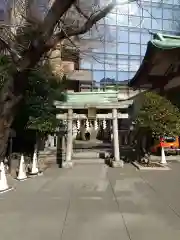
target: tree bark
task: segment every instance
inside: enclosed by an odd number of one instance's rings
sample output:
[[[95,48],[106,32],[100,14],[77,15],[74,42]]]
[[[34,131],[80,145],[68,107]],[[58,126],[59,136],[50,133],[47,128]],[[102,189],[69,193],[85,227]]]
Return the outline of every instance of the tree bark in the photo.
[[[6,82],[1,90],[0,97],[0,161],[4,160],[7,148],[8,140],[10,132],[10,129],[13,122],[14,118],[17,113],[19,106],[21,100],[22,100],[27,81],[23,81],[27,75],[28,71],[26,71],[19,73],[15,73],[13,77]]]
[[[7,126],[7,121],[5,117],[2,119],[1,117],[0,124],[0,161],[3,161],[5,157],[7,148],[8,140],[10,132],[10,127]]]

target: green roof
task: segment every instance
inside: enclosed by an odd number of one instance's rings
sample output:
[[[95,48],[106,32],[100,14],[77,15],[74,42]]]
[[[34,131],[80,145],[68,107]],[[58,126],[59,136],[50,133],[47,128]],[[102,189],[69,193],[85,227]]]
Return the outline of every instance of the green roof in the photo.
[[[155,35],[154,33],[153,40],[150,41],[150,45],[151,44],[156,47],[162,49],[170,49],[179,48],[180,46],[180,37],[178,36],[169,35],[165,35],[158,33],[156,33]]]
[[[67,95],[67,103],[85,103],[83,104],[92,103],[104,103],[117,102],[118,100],[118,91],[114,91],[112,92],[68,92]]]
[[[129,86],[134,87],[141,87],[142,83],[145,84],[149,84],[148,75],[151,71],[151,67],[157,67],[157,63],[158,64],[164,67],[163,62],[164,56],[162,56],[162,59],[159,63],[155,62],[154,65],[152,64],[153,60],[157,53],[159,54],[164,53],[165,50],[167,54],[168,53],[171,53],[171,55],[173,50],[173,56],[174,58],[180,55],[179,51],[175,52],[174,53],[174,49],[180,49],[180,38],[179,36],[171,35],[167,35],[159,33],[155,33],[154,35],[153,33],[153,39],[147,43],[147,47],[145,55],[141,65],[140,66],[134,77],[130,80],[129,85]],[[172,69],[172,65],[173,65],[175,61],[172,61],[172,58],[167,58],[166,56],[166,63],[169,59],[169,63],[168,68],[162,70],[164,70],[163,75],[161,70],[161,73],[156,77],[160,76],[164,76],[167,72],[170,73],[169,70],[170,66]]]

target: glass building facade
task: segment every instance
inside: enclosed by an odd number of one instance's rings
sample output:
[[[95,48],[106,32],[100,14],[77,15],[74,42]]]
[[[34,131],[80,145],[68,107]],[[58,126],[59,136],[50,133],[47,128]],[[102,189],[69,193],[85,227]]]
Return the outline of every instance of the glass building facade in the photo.
[[[147,42],[151,39],[152,35],[151,32],[161,32],[165,34],[171,34],[180,35],[180,0],[146,0],[123,5],[119,5],[104,19],[100,21],[96,27],[86,34],[81,37],[85,40],[81,41],[89,41],[89,48],[81,55],[81,69],[85,69],[91,71],[93,80],[95,81],[96,86],[102,85],[106,83],[109,84],[115,84],[121,81],[128,80],[132,78],[138,69],[145,54],[147,46]],[[102,0],[102,4],[105,5],[106,0]]]

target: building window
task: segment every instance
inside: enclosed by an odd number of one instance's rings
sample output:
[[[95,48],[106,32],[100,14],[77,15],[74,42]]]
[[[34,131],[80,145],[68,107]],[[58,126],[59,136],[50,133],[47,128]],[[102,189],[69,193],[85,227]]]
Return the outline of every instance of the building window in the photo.
[[[140,28],[141,26],[141,18],[136,16],[129,16],[129,26],[132,27]]]
[[[168,20],[167,20],[163,20],[163,30],[170,31],[172,31],[172,24],[173,26],[172,21]]]
[[[176,5],[180,5],[180,0],[174,0],[174,4]]]
[[[99,62],[96,60],[94,60],[92,66],[93,66],[93,70],[104,70],[104,63]]]
[[[116,76],[116,71],[105,71],[105,79],[112,79],[112,83],[116,81],[117,77]]]
[[[137,56],[129,56],[129,58],[127,59],[132,60],[138,60],[139,61],[140,60],[140,56],[139,55]]]
[[[138,60],[130,60],[129,65],[129,70],[132,71],[137,71],[140,65],[140,61]]]
[[[0,21],[4,21],[5,19],[5,13],[4,9],[0,9]]]
[[[140,45],[138,44],[130,44],[130,48],[129,51],[131,55],[140,55]]]
[[[128,72],[127,72],[122,71],[118,72],[118,81],[121,81],[128,80]]]
[[[162,19],[162,8],[160,7],[152,7],[152,18],[158,19],[158,18]]]
[[[179,30],[180,22],[178,21],[172,21],[172,30],[170,31],[177,31],[178,33],[179,36]]]
[[[109,71],[113,70],[116,70],[117,66],[116,68],[116,63],[112,64],[114,63],[105,63],[105,70],[109,70],[107,71],[111,70]]]
[[[104,76],[104,71],[93,71],[93,80],[96,82],[100,82],[103,78],[104,80],[105,74]]]
[[[129,15],[141,16],[141,8],[136,4],[138,3],[130,3],[128,4],[129,10]]]
[[[180,10],[179,9],[177,10],[178,9],[173,9],[173,20],[177,20],[178,22],[180,14]]]
[[[128,15],[128,9],[127,5],[120,5],[120,4],[116,6],[117,11],[117,15]]]
[[[143,6],[142,11],[142,16],[145,17],[149,17],[147,18],[151,17],[151,7],[147,6]]]
[[[173,0],[163,0],[162,2],[165,4],[173,4]]]
[[[147,46],[148,45],[141,45],[141,56],[144,56],[146,52]]]
[[[140,32],[129,32],[129,42],[132,43],[140,43]]]
[[[129,56],[127,55],[122,55],[118,54],[117,57],[117,59],[124,59],[128,60],[129,58]]]
[[[117,41],[119,42],[123,42],[127,43],[128,41],[128,31],[122,31],[118,30],[117,35]]]
[[[106,54],[105,57],[105,70],[116,70],[116,55]]]
[[[116,43],[110,43],[106,42],[105,45],[105,53],[112,53],[116,54],[117,50]]]
[[[82,57],[82,58],[80,62],[80,67],[83,69],[91,69],[92,67],[92,58],[90,57]]]
[[[163,12],[163,19],[172,19],[173,17],[173,13],[172,9],[165,9],[164,7]]]
[[[126,59],[118,59],[117,62],[117,70],[120,71],[128,71],[128,69],[129,61]]]
[[[128,16],[126,15],[117,15],[117,25],[122,26],[128,26]]]
[[[135,76],[136,72],[129,72],[129,79],[131,79]]]
[[[141,25],[141,27],[147,29],[151,29],[151,18],[143,18]]]
[[[93,54],[92,59],[92,68],[96,70],[104,70],[104,54]]]
[[[152,36],[148,33],[141,33],[141,44],[147,44],[148,42],[149,40],[150,42],[151,37]]]
[[[105,24],[110,25],[116,25],[117,21],[116,20],[116,14],[110,13],[105,17]]]
[[[116,41],[116,32],[117,34],[116,27],[114,26],[106,26],[105,29],[105,41],[112,42]]]
[[[119,43],[118,46],[118,54],[128,54],[128,43]]]
[[[161,30],[162,30],[162,19],[152,19],[152,29]]]

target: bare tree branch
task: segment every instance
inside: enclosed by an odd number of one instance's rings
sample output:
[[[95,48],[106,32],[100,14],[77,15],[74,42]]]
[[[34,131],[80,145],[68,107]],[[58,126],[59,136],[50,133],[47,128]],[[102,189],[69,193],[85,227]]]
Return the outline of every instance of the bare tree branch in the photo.
[[[66,36],[70,37],[75,36],[86,33],[87,32],[91,29],[94,24],[95,24],[100,20],[106,16],[115,6],[115,4],[113,3],[111,3],[103,9],[99,11],[95,14],[95,13],[91,15],[83,26],[79,28],[75,29],[66,29],[66,34],[62,29],[61,31],[56,33],[50,40],[47,44],[52,47],[57,45],[58,43],[59,42],[66,38]]]
[[[103,18],[107,16],[107,14],[118,4],[116,4],[112,2],[105,7],[104,8],[94,12],[91,15],[87,20],[83,26],[78,28],[69,28],[71,27],[66,28],[66,33],[65,35],[65,30],[62,30],[53,35],[51,39],[48,41],[47,46],[52,47],[54,47],[60,42],[64,39],[68,38],[79,35],[84,34],[90,30],[93,26],[94,25]],[[128,1],[122,2],[120,5],[126,4],[137,1],[135,0],[130,0]],[[83,12],[80,8],[79,10],[76,8],[78,11],[83,13]]]
[[[70,7],[74,4],[76,0],[55,0],[52,6],[48,12],[45,18],[41,27],[41,32],[43,33],[43,37],[45,41],[48,40],[49,36],[53,33],[55,26],[56,26],[63,15],[63,14],[67,12]]]
[[[89,18],[90,17],[86,15],[81,9],[77,3],[74,4],[74,5],[79,14],[83,16],[84,18],[88,20]]]
[[[10,46],[0,35],[0,49],[3,50],[7,50],[10,54],[14,63],[18,62],[16,61],[19,60],[21,58],[16,51],[12,48]]]
[[[22,60],[18,62],[18,71],[23,71],[28,68],[32,68],[40,59],[43,54],[49,51],[51,47],[47,46],[46,43],[49,39],[53,33],[56,26],[61,18],[68,10],[73,4],[76,0],[55,0],[47,14],[42,24],[40,24],[38,30],[37,30],[40,34],[38,40],[37,38],[33,41],[31,43]]]

